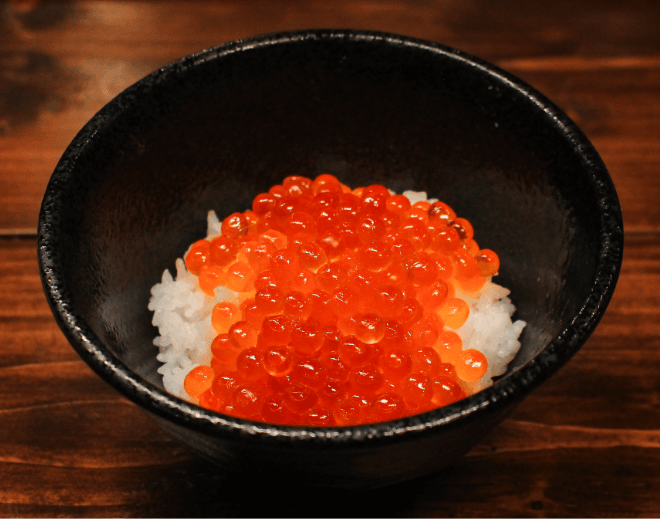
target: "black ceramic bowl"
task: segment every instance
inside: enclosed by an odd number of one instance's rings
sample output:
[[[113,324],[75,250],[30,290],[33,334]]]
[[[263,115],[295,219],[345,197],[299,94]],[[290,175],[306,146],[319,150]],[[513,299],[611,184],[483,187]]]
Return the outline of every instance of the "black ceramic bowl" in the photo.
[[[298,482],[351,487],[377,486],[434,472],[468,451],[540,384],[560,368],[584,343],[602,316],[614,290],[622,256],[622,220],[615,189],[603,163],[586,137],[555,105],[521,81],[483,61],[438,44],[392,35],[340,30],[317,30],[258,37],[231,43],[186,58],[158,70],[124,91],[92,118],[66,150],[49,183],[40,213],[38,246],[43,286],[56,320],[75,349],[102,378],[148,412],[169,434],[230,472],[272,474]],[[328,171],[350,186],[381,183],[396,191],[423,190],[445,201],[473,223],[481,247],[496,250],[502,260],[498,282],[511,289],[518,317],[526,321],[521,350],[504,376],[489,389],[447,407],[401,420],[362,426],[331,428],[274,426],[246,421],[199,408],[165,393],[159,374],[148,302],[151,288],[192,242],[205,235],[207,210],[214,209],[220,217],[249,208],[253,197],[292,174],[312,177]]]

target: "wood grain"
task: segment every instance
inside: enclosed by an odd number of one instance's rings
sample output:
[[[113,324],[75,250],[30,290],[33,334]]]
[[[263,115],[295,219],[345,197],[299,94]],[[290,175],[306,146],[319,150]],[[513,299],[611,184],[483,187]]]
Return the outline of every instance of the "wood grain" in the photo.
[[[656,0],[526,2],[522,1],[378,0],[242,0],[173,2],[138,0],[77,2],[9,0],[0,4],[0,517],[69,516],[151,517],[258,516],[401,516],[660,517],[660,207],[660,47],[658,37],[660,5]],[[391,487],[364,492],[287,488],[275,480],[267,486],[233,478],[172,441],[137,407],[100,380],[74,352],[55,323],[42,292],[37,266],[35,233],[40,201],[51,173],[64,149],[83,124],[117,93],[152,70],[192,52],[254,34],[312,27],[344,27],[395,32],[445,43],[492,61],[538,89],[572,117],[596,146],[614,179],[623,208],[626,236],[623,267],[615,295],[600,325],[580,351],[561,370],[526,399],[494,432],[459,462],[432,476]],[[259,498],[244,499],[246,490]]]

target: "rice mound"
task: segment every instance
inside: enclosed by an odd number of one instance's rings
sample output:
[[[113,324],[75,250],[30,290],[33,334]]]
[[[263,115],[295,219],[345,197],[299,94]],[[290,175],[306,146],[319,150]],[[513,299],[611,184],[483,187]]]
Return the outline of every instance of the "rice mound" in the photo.
[[[148,309],[154,312],[152,324],[158,328],[160,334],[152,341],[160,349],[156,359],[164,364],[156,370],[163,376],[163,383],[167,392],[190,402],[197,402],[184,391],[184,379],[189,371],[199,365],[209,365],[212,357],[210,345],[217,334],[211,323],[211,313],[216,304],[226,301],[238,304],[246,297],[225,287],[219,287],[214,290],[215,297],[207,296],[199,287],[196,276],[187,271],[183,258],[176,259],[176,279],[165,269],[160,282],[152,287]],[[467,394],[473,394],[491,385],[494,377],[504,374],[508,365],[520,349],[519,337],[526,324],[523,320],[511,321],[515,308],[508,296],[511,291],[488,280],[479,293],[465,293],[456,288],[456,296],[465,300],[470,308],[470,314],[466,322],[455,331],[462,339],[464,349],[472,348],[481,351],[488,360],[488,369],[483,377],[472,383],[462,383]],[[221,234],[221,223],[212,209],[208,214],[208,233],[206,239],[211,240]],[[407,191],[403,193],[413,204],[418,201],[434,202],[438,199],[427,199],[425,192]]]

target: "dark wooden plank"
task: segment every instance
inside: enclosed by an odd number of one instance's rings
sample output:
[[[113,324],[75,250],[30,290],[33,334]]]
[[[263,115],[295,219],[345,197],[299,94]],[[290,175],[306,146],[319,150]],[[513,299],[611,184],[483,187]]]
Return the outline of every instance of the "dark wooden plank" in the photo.
[[[536,391],[484,441],[459,462],[435,475],[387,488],[358,493],[312,489],[290,489],[274,483],[253,488],[250,482],[233,478],[170,440],[144,413],[100,380],[73,352],[57,328],[40,291],[33,238],[0,239],[0,330],[7,339],[0,342],[0,482],[0,515],[7,516],[348,516],[657,516],[660,512],[660,475],[656,469],[660,460],[660,349],[658,328],[660,307],[660,237],[654,233],[627,237],[625,259],[617,291],[603,321],[585,346],[564,368]],[[246,501],[241,499],[246,487],[261,497]]]
[[[574,517],[656,517],[660,511],[657,496],[660,486],[656,468],[660,459],[659,451],[635,448],[602,449],[596,457],[589,448],[581,449],[502,454],[490,456],[488,463],[477,457],[468,457],[433,476],[381,489],[359,492],[286,487],[278,482],[275,474],[271,484],[259,485],[247,480],[234,480],[224,477],[207,464],[189,462],[157,467],[107,470],[82,470],[53,467],[38,467],[44,477],[53,482],[44,490],[32,467],[15,466],[4,473],[22,484],[23,491],[15,503],[0,506],[0,514],[11,516],[45,516],[210,517]],[[69,491],[75,483],[78,492]]]
[[[493,61],[521,76],[555,101],[579,122],[598,147],[619,186],[628,228],[652,230],[658,222],[658,186],[652,182],[660,160],[657,142],[660,100],[657,22],[660,17],[660,4],[654,1],[577,3],[566,0],[545,4],[510,1],[501,2],[375,1],[352,2],[345,0],[329,3],[316,0],[290,2],[258,0],[243,2],[237,0],[221,2],[151,2],[48,2],[10,2],[0,15],[0,128],[0,234],[35,233],[39,205],[49,177],[62,152],[83,124],[114,95],[155,68],[185,55],[230,40],[265,32],[313,27],[346,27],[391,31],[449,44]]]
[[[539,4],[509,0],[493,3],[486,0],[463,2],[396,0],[340,0],[330,3],[319,0],[236,0],[187,2],[184,8],[177,1],[101,2],[11,2],[0,18],[5,37],[0,37],[0,44],[7,49],[20,49],[26,46],[41,47],[54,43],[53,54],[63,56],[114,58],[120,55],[137,53],[167,60],[227,41],[262,33],[318,27],[346,27],[402,33],[442,42],[491,59],[518,57],[571,56],[599,57],[604,56],[657,56],[657,24],[660,19],[660,9],[654,0],[582,2],[563,0]]]

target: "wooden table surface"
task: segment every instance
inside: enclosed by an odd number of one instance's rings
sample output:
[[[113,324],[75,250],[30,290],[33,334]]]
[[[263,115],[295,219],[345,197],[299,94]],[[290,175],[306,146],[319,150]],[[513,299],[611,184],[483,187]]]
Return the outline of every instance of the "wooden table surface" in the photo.
[[[46,2],[19,0],[0,2],[0,381],[0,515],[5,516],[547,516],[660,516],[660,3],[656,0],[603,1],[427,0],[286,0]],[[55,324],[41,289],[36,258],[36,226],[43,191],[60,155],[83,124],[113,96],[151,71],[182,56],[231,40],[261,33],[316,27],[339,27],[389,31],[440,42],[479,56],[522,78],[558,104],[584,129],[607,165],[619,193],[625,221],[625,257],[617,290],[603,321],[583,348],[563,369],[525,401],[500,427],[458,463],[430,477],[387,488],[358,493],[280,487],[276,483],[245,500],[251,481],[237,481],[172,441],[139,409],[104,383],[78,357]]]

